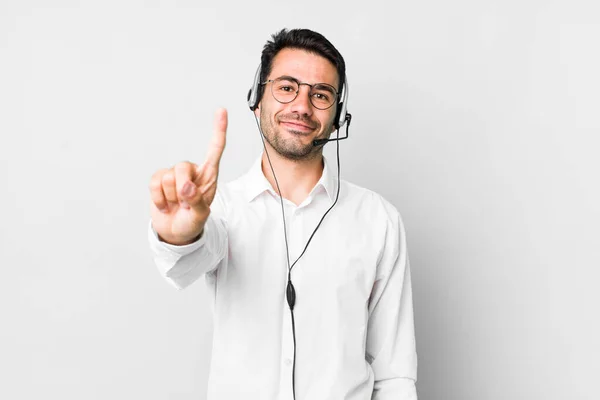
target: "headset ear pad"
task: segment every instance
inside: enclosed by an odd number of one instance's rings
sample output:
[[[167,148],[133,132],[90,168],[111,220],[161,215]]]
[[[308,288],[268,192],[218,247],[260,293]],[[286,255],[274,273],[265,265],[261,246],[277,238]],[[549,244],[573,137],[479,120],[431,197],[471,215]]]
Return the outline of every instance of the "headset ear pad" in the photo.
[[[253,86],[248,92],[247,99],[248,105],[251,111],[257,110],[258,106],[257,88]]]
[[[345,77],[341,95],[341,98],[337,104],[336,114],[334,121],[334,125],[336,129],[340,129],[347,121],[347,115],[348,115],[346,106],[348,97],[348,83]]]
[[[249,106],[249,108],[253,111],[254,111],[259,108],[259,104],[262,97],[263,89],[262,85],[258,85],[258,87],[253,87],[253,88],[249,90],[247,98]],[[254,92],[254,96],[253,98],[253,94]]]
[[[253,111],[257,109],[261,98],[262,92],[262,88],[260,82],[261,66],[259,65],[255,74],[255,78],[252,86],[248,93],[247,99],[249,108]]]
[[[343,102],[340,102],[336,104],[336,113],[334,119],[334,126],[336,129],[340,129],[341,127],[340,117],[343,107]]]

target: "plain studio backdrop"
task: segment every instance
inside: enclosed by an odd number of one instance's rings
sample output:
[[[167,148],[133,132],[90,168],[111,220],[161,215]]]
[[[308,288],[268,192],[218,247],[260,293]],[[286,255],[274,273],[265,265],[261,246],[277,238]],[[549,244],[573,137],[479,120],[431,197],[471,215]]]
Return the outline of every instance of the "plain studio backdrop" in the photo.
[[[162,280],[151,259],[146,236],[149,219],[148,182],[154,171],[183,160],[202,162],[211,136],[213,113],[220,105],[229,109],[228,143],[221,164],[221,183],[242,175],[261,151],[260,137],[246,101],[264,42],[279,28],[307,27],[325,34],[346,58],[350,90],[349,109],[354,117],[348,140],[341,142],[342,177],[380,193],[399,209],[406,225],[412,267],[419,368],[418,391],[422,400],[600,399],[596,376],[600,370],[599,278],[600,258],[599,211],[600,7],[596,1],[377,1],[361,2],[48,1],[0,1],[0,266],[0,399],[205,399],[213,327],[203,280],[180,292]],[[326,145],[326,155],[335,158],[335,144]]]

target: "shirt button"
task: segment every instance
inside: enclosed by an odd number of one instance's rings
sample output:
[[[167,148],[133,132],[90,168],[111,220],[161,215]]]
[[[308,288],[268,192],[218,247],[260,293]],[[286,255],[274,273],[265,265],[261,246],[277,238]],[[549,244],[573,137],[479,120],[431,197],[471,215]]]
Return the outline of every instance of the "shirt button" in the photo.
[[[285,364],[288,366],[291,366],[292,364],[292,360],[290,358],[286,358],[285,360]]]

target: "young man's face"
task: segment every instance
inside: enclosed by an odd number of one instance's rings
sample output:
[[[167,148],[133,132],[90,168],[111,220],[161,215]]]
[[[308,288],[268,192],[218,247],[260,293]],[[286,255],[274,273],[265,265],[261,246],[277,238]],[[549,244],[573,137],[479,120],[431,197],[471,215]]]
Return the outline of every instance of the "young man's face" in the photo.
[[[288,103],[284,104],[276,100],[272,94],[277,88],[273,82],[269,82],[264,85],[264,93],[258,108],[255,112],[260,118],[263,133],[269,145],[283,157],[295,160],[309,159],[320,154],[322,146],[315,147],[312,142],[316,139],[328,138],[332,131],[337,104],[337,98],[332,99],[334,104],[324,111],[316,98],[321,100],[326,97],[318,94],[312,98],[319,108],[312,104],[309,98],[310,85],[299,85],[299,92],[294,100]],[[328,84],[340,93],[338,74],[334,65],[324,57],[303,50],[286,48],[280,51],[275,57],[272,64],[272,70],[266,80],[274,80],[281,77],[287,77],[292,78],[301,83],[315,84],[320,83]],[[290,90],[285,86],[283,89]]]

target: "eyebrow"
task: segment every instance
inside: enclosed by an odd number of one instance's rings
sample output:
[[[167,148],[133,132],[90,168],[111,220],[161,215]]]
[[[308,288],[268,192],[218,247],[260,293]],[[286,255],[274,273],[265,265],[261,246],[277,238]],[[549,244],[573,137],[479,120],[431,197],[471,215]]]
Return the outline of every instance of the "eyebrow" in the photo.
[[[300,82],[297,78],[290,76],[286,75],[283,75],[273,79],[285,79],[294,81],[298,83],[300,83]]]
[[[298,79],[292,76],[287,75],[283,75],[272,79],[285,79],[294,81],[299,84],[302,83],[308,84],[312,86],[322,84],[328,85],[330,86],[334,89],[336,93],[339,93],[338,89],[335,86],[325,82],[318,82],[311,84],[310,84],[306,82],[302,82]]]

